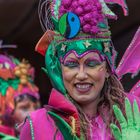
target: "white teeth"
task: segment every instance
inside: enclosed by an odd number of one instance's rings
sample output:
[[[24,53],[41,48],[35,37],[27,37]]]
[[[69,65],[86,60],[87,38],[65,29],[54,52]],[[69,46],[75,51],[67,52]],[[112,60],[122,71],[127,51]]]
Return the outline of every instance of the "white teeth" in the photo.
[[[83,85],[79,84],[76,84],[76,86],[77,88],[86,89],[90,87],[92,85],[88,84]]]

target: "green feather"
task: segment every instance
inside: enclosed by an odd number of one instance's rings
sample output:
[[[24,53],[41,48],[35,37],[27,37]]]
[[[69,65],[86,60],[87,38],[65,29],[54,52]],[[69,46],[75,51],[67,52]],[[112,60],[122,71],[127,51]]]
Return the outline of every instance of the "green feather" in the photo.
[[[59,10],[59,8],[61,4],[61,0],[56,0],[55,4],[54,5],[54,14],[57,20],[58,20]]]

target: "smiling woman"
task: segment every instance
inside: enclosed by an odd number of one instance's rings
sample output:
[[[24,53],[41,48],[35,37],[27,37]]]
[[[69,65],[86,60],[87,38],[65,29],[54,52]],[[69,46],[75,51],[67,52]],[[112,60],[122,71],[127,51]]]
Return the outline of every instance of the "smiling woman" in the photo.
[[[72,53],[67,56],[64,61],[64,64],[62,64],[62,75],[64,83],[64,85],[69,94],[74,100],[80,104],[84,104],[84,105],[92,103],[94,104],[94,99],[98,104],[99,99],[96,98],[100,98],[100,94],[104,84],[105,78],[106,77],[108,76],[107,71],[105,66],[105,62],[102,62],[98,54],[94,52],[90,52],[84,56],[80,59],[79,59]],[[95,108],[94,105],[93,108]]]
[[[115,62],[116,52],[112,43],[107,18],[115,19],[118,17],[108,8],[107,4],[111,4],[116,3],[122,6],[125,15],[127,15],[127,6],[124,1],[104,0],[51,0],[41,0],[39,7],[39,15],[43,29],[47,30],[36,46],[36,51],[37,51],[45,56],[45,61],[46,67],[44,70],[50,78],[53,87],[48,104],[45,108],[32,113],[26,120],[21,133],[20,140],[40,140],[106,140],[131,140],[131,139],[140,138],[139,130],[140,130],[139,124],[140,120],[139,111],[136,101],[134,103],[134,115],[130,103],[131,102],[132,104],[135,98],[140,106],[140,101],[135,97],[131,95],[127,95],[124,91],[115,71]],[[122,127],[122,131],[119,131],[118,125]],[[129,133],[132,137],[129,139]],[[128,96],[128,100],[124,98]]]

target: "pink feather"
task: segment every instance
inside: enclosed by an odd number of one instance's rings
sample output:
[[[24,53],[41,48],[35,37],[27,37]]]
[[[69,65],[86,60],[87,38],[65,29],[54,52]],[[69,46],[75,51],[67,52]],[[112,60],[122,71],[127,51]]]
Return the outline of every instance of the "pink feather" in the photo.
[[[133,87],[129,93],[132,94],[133,94],[138,97],[140,97],[140,79]]]
[[[116,70],[117,75],[121,78],[121,77],[127,73],[129,73],[134,74],[131,76],[133,76],[139,72],[140,68],[140,27],[139,27],[131,43],[125,52]]]

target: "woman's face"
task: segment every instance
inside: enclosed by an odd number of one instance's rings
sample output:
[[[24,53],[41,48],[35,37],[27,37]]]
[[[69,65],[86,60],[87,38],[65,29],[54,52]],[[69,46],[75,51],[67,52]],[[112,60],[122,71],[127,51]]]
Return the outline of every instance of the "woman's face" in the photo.
[[[74,53],[70,53],[65,59],[63,64],[62,65],[62,74],[65,87],[67,89],[68,93],[77,103],[82,104],[88,104],[99,99],[100,97],[100,93],[103,87],[105,80],[105,79],[108,75],[106,68],[106,64],[105,61],[102,61],[98,53],[94,52],[91,52],[85,55],[81,58],[80,59],[76,57]]]

